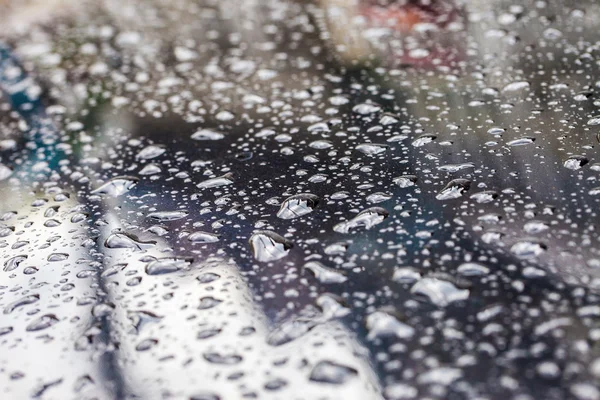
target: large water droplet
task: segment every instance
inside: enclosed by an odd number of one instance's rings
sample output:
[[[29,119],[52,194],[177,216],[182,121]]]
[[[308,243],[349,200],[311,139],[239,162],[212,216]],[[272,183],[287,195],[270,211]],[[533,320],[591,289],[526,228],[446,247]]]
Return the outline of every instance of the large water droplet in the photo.
[[[214,243],[219,241],[219,236],[215,234],[207,232],[199,231],[197,231],[192,233],[186,238],[190,241],[194,243]]]
[[[440,200],[444,200],[455,199],[461,197],[470,187],[470,181],[465,179],[456,179],[451,181],[436,195],[436,199]]]
[[[282,204],[280,209],[277,214],[278,217],[284,219],[293,219],[307,214],[313,211],[319,203],[319,200],[317,196],[310,194],[299,194],[287,198]]]
[[[177,271],[188,268],[192,264],[193,260],[192,258],[181,258],[170,257],[166,258],[162,258],[151,261],[147,264],[145,270],[148,275],[158,275],[170,273]]]
[[[233,183],[233,173],[228,173],[218,177],[212,178],[202,182],[197,185],[198,188],[202,189],[219,187],[229,185]]]
[[[4,271],[7,272],[11,271],[19,267],[19,266],[22,262],[28,258],[28,256],[26,255],[18,255],[13,257],[12,257],[5,262],[4,265]]]
[[[37,318],[31,322],[26,326],[26,331],[37,331],[45,329],[50,327],[60,321],[58,319],[54,314],[47,314],[41,316]]]
[[[431,277],[427,277],[422,279],[413,285],[410,292],[423,298],[435,305],[440,307],[444,307],[453,302],[467,299],[470,293],[468,289],[460,289],[453,283],[449,281]]]
[[[138,153],[136,157],[140,159],[150,159],[155,158],[163,154],[166,150],[167,149],[163,146],[157,145],[149,145],[143,149]]]
[[[358,375],[358,371],[354,368],[330,361],[324,360],[326,361],[320,361],[311,371],[309,378],[312,381],[329,384],[341,385]]]
[[[188,212],[184,210],[176,210],[174,211],[163,211],[153,212],[148,214],[148,218],[150,218],[159,221],[172,221],[180,219],[186,217],[188,214]]]
[[[141,241],[134,235],[122,232],[118,233],[114,233],[109,236],[104,243],[105,247],[112,249],[127,248],[140,250],[152,247],[157,243],[154,241]]]
[[[111,179],[90,193],[95,194],[106,195],[116,197],[128,192],[130,190],[136,185],[139,180],[138,178],[129,176],[119,176]]]
[[[413,336],[415,332],[414,328],[402,322],[391,312],[384,310],[379,310],[368,315],[366,321],[367,328],[369,332],[367,338],[372,340],[372,339],[384,337],[388,337],[409,338]]]
[[[352,219],[339,223],[333,227],[334,231],[341,233],[348,233],[352,230],[359,228],[371,229],[371,228],[380,223],[389,216],[389,213],[384,209],[380,207],[372,207],[361,212]]]
[[[261,262],[268,262],[277,260],[286,257],[292,247],[292,243],[274,232],[270,231],[255,231],[250,238],[249,242],[255,259]]]
[[[510,251],[518,257],[524,259],[536,257],[544,253],[547,249],[546,245],[540,242],[533,240],[522,240],[517,242],[512,245]]]
[[[314,261],[310,261],[304,265],[304,268],[310,270],[314,274],[315,278],[321,282],[326,284],[341,283],[345,282],[348,278],[340,272],[332,268],[327,267],[319,262]]]
[[[224,134],[215,130],[209,129],[200,129],[191,136],[192,139],[197,140],[205,141],[208,140],[219,140],[224,138],[225,136]]]
[[[366,155],[372,156],[381,154],[385,152],[386,152],[389,147],[389,146],[384,144],[364,143],[365,144],[360,144],[356,146],[356,150]]]

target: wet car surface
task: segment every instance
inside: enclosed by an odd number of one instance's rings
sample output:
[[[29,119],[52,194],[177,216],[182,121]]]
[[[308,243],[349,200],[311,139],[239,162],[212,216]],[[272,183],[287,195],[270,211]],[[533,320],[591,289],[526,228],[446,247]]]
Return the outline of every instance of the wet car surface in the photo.
[[[596,2],[524,1],[317,1],[109,1],[0,4],[0,93],[0,393],[2,398],[90,399],[600,399],[600,307],[599,178],[600,73],[597,25],[600,7]]]

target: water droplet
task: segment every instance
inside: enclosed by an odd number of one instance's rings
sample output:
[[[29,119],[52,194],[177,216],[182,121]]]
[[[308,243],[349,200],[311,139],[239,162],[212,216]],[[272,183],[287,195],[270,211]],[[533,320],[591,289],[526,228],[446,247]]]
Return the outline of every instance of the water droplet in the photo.
[[[541,221],[537,221],[533,220],[535,221],[530,221],[525,224],[524,227],[524,231],[529,234],[537,234],[549,229],[549,226],[545,223]]]
[[[415,147],[421,147],[434,141],[437,137],[436,135],[432,134],[423,134],[419,136],[411,143]]]
[[[214,243],[219,241],[219,236],[215,234],[207,232],[199,231],[197,231],[192,233],[186,238],[190,241],[194,243],[198,243],[202,244],[209,243]]]
[[[22,306],[32,304],[38,301],[40,297],[38,294],[33,294],[21,298],[7,305],[4,309],[4,314],[8,314],[13,312],[16,309]]]
[[[155,164],[148,164],[142,168],[139,172],[139,174],[145,176],[157,174],[161,172],[161,167]]]
[[[358,375],[358,371],[354,368],[330,361],[324,360],[326,361],[320,361],[312,370],[309,377],[311,381],[329,384],[341,385]]]
[[[415,268],[409,267],[400,267],[395,270],[393,274],[392,280],[396,282],[403,283],[413,283],[421,279],[421,275]]]
[[[321,263],[316,261],[312,261],[305,264],[303,268],[310,270],[318,281],[325,284],[344,283],[348,278],[340,272],[332,268],[327,267]]]
[[[7,272],[11,271],[19,267],[19,266],[22,262],[28,258],[28,256],[26,255],[17,255],[7,260],[4,264],[4,271]]]
[[[510,92],[508,93],[516,92],[529,88],[530,84],[526,81],[516,81],[518,82],[513,82],[505,86],[502,90],[502,92]]]
[[[380,203],[391,199],[393,195],[381,192],[377,192],[369,195],[368,195],[366,199],[369,203],[374,204]]]
[[[198,309],[203,310],[212,308],[222,303],[222,301],[211,296],[207,296],[202,298],[201,297],[199,304]]]
[[[370,229],[380,223],[389,216],[389,213],[384,209],[380,207],[372,207],[364,210],[351,219],[350,220],[339,223],[333,227],[333,230],[337,232],[346,234],[355,229],[360,228]]]
[[[517,242],[513,244],[510,250],[514,254],[518,257],[524,259],[536,257],[544,253],[547,249],[546,245],[540,242],[531,240],[523,240]]]
[[[180,219],[186,217],[188,214],[188,212],[184,210],[176,210],[174,211],[161,211],[149,213],[147,217],[159,221],[172,221]]]
[[[415,185],[417,181],[417,177],[414,175],[402,175],[404,176],[400,176],[393,179],[393,183],[397,185],[402,188],[404,188],[411,187]]]
[[[436,199],[441,200],[446,200],[460,198],[470,187],[470,181],[465,179],[456,179],[451,181],[436,195]]]
[[[317,196],[310,194],[299,194],[287,198],[282,204],[280,209],[277,214],[278,217],[284,219],[293,219],[311,213],[317,206],[319,202],[319,198]]]
[[[219,140],[224,138],[226,136],[221,132],[219,132],[215,130],[209,129],[200,129],[191,136],[192,139],[197,140],[204,141],[213,140]]]
[[[387,151],[389,147],[389,146],[384,144],[364,143],[365,144],[360,144],[356,146],[356,150],[364,154],[369,156],[373,156],[381,154]]]
[[[240,355],[234,354],[225,354],[214,352],[211,352],[203,354],[204,359],[209,362],[215,364],[234,365],[239,363],[244,359]]]
[[[63,261],[67,259],[68,259],[69,255],[66,253],[53,253],[49,255],[47,259],[50,262],[54,262]]]
[[[448,164],[438,167],[439,170],[446,172],[450,172],[452,173],[460,171],[465,169],[474,168],[475,166],[474,164],[469,162],[470,163],[452,164]]]
[[[164,146],[156,145],[149,145],[143,149],[138,153],[136,157],[140,159],[150,159],[155,158],[165,153],[166,149]]]
[[[12,169],[1,163],[0,164],[0,181],[6,180],[8,178],[12,175]]]
[[[489,191],[484,191],[476,193],[470,196],[470,198],[475,200],[476,202],[481,204],[488,203],[492,202],[494,200],[498,197],[498,193],[494,191],[488,190]]]
[[[151,261],[147,264],[145,268],[145,272],[149,275],[158,275],[171,273],[188,268],[192,264],[193,260],[192,258],[182,258],[169,257],[165,258],[162,258]]]
[[[404,339],[412,337],[415,333],[415,329],[412,327],[402,322],[396,317],[394,312],[389,312],[386,310],[380,310],[372,313],[367,316],[366,321],[368,332],[367,339],[372,340],[376,338],[393,337]]]
[[[588,158],[584,156],[580,155],[571,155],[564,163],[564,167],[571,170],[578,170],[580,169],[589,162]]]
[[[149,350],[157,344],[158,344],[158,340],[152,338],[148,338],[143,340],[135,346],[136,351],[145,351]]]
[[[37,331],[41,330],[46,329],[59,322],[58,318],[52,314],[46,314],[37,318],[31,322],[26,326],[26,331]]]
[[[154,241],[141,241],[134,235],[122,232],[119,233],[114,233],[109,236],[104,243],[105,247],[112,249],[127,248],[140,250],[152,247],[157,243]]]
[[[460,265],[457,269],[457,271],[460,275],[469,277],[474,276],[481,276],[489,274],[489,268],[483,265],[476,263],[472,262],[468,262]]]
[[[198,184],[197,187],[201,189],[212,188],[224,186],[229,185],[233,183],[233,173],[228,173],[218,177],[209,179]]]
[[[508,142],[507,145],[511,146],[512,147],[522,146],[531,144],[535,142],[535,138],[533,137],[523,137],[521,138],[515,139]]]
[[[423,298],[435,305],[443,308],[453,302],[467,299],[470,293],[468,289],[460,289],[453,283],[449,281],[431,277],[427,277],[422,279],[413,285],[410,292]]]
[[[119,176],[111,179],[90,193],[95,194],[106,195],[116,197],[128,192],[130,190],[136,185],[139,180],[138,178],[129,176]]]
[[[378,104],[366,103],[361,103],[363,104],[358,104],[353,107],[352,110],[354,112],[361,115],[366,115],[370,114],[375,113],[381,110],[381,106],[377,105]]]
[[[274,232],[270,231],[255,231],[250,238],[249,242],[255,259],[260,262],[268,262],[277,260],[287,256],[292,247],[292,243]]]

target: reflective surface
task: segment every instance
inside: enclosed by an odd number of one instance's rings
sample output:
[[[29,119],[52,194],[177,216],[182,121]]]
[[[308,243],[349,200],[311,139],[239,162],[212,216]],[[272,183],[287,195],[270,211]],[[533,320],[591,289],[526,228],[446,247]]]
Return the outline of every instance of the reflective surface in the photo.
[[[598,237],[600,89],[597,24],[600,8],[595,2],[452,2],[320,0],[316,3],[284,1],[107,1],[89,3],[64,1],[3,4],[0,20],[0,208],[0,389],[3,398],[84,399],[406,399],[600,399],[600,245]]]

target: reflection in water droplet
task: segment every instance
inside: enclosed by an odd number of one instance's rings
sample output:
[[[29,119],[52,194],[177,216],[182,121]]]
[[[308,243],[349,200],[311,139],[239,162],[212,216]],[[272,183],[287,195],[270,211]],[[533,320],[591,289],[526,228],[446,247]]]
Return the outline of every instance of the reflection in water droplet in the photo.
[[[468,277],[473,276],[481,276],[489,274],[489,268],[483,265],[476,263],[472,262],[462,263],[459,267],[458,265],[457,271],[460,275]]]
[[[365,144],[360,144],[356,146],[356,150],[366,155],[372,156],[380,154],[386,152],[389,147],[389,146],[384,144],[364,143]]]
[[[310,194],[299,194],[287,198],[282,204],[280,209],[277,214],[277,217],[284,219],[293,219],[310,213],[317,207],[319,200],[317,196]]]
[[[69,255],[65,253],[53,253],[49,255],[47,259],[50,262],[54,262],[63,261],[67,259],[68,259]]]
[[[39,317],[34,320],[27,325],[26,331],[37,331],[41,330],[46,329],[59,322],[58,318],[52,314],[47,314]]]
[[[507,145],[511,146],[512,147],[522,146],[534,143],[536,139],[532,137],[524,137],[516,139],[515,139],[508,142]]]
[[[207,296],[202,298],[201,297],[199,304],[198,309],[203,310],[212,308],[222,303],[222,301],[211,296]]]
[[[351,379],[355,378],[358,374],[357,370],[351,367],[330,361],[324,360],[326,361],[320,361],[312,370],[309,377],[310,380],[316,382],[339,385],[343,384]]]
[[[292,243],[274,232],[270,231],[255,231],[250,238],[249,242],[255,259],[261,262],[268,262],[277,260],[286,257],[292,247]]]
[[[182,269],[186,269],[192,264],[193,260],[192,258],[179,258],[169,257],[167,258],[162,258],[151,261],[147,264],[145,270],[148,275],[158,275],[170,273],[178,271]]]
[[[333,230],[340,233],[348,233],[354,229],[361,228],[370,229],[376,225],[380,224],[385,219],[389,216],[389,213],[384,209],[380,207],[372,207],[361,212],[351,219],[340,223],[334,226]]]
[[[7,260],[4,264],[4,271],[7,272],[11,271],[19,267],[19,266],[22,262],[28,258],[28,256],[26,255],[17,255]]]
[[[564,163],[564,167],[571,170],[579,170],[589,162],[588,158],[584,156],[580,155],[573,155],[568,158]]]
[[[475,166],[474,164],[469,162],[469,163],[452,164],[448,164],[438,167],[439,170],[446,172],[450,172],[452,173],[460,171],[466,169],[474,168]]]
[[[415,185],[417,181],[417,177],[414,175],[402,175],[404,176],[400,176],[393,179],[393,183],[397,185],[402,188],[404,188],[411,187]]]
[[[371,339],[386,337],[395,337],[403,339],[409,338],[413,336],[415,332],[414,328],[402,322],[395,316],[383,310],[379,311],[376,311],[368,315],[366,319],[366,323],[368,331],[367,339],[373,340]]]
[[[530,84],[526,81],[516,81],[518,82],[513,82],[505,86],[502,90],[504,92],[516,92],[529,88]]]
[[[401,283],[413,283],[421,278],[421,274],[414,268],[410,267],[400,267],[395,270],[392,277],[393,281]]]
[[[140,250],[149,248],[154,246],[157,243],[154,241],[141,241],[134,235],[122,232],[118,233],[114,233],[109,236],[104,243],[105,247],[112,249],[127,248]]]
[[[163,146],[155,145],[149,145],[143,149],[138,153],[136,157],[140,159],[150,159],[155,158],[163,154],[166,150],[167,149]]]
[[[219,140],[224,138],[226,136],[222,133],[211,129],[200,129],[191,136],[192,139],[197,140],[203,141],[212,140]]]
[[[542,254],[547,250],[546,245],[540,242],[532,240],[524,240],[516,242],[512,245],[510,251],[518,257],[524,259],[536,257]]]
[[[149,339],[145,339],[143,340],[135,346],[136,351],[146,351],[158,344],[158,340],[150,338]]]
[[[483,204],[491,202],[497,198],[499,194],[494,191],[488,190],[489,191],[484,191],[476,193],[470,196],[470,198],[475,200],[478,203]]]
[[[361,103],[363,104],[358,104],[353,107],[352,110],[353,111],[358,114],[365,115],[377,112],[381,110],[381,106],[377,105],[378,104],[366,103]]]
[[[304,265],[304,268],[310,270],[314,275],[316,279],[322,283],[326,284],[341,283],[345,282],[348,278],[340,272],[334,269],[327,267],[319,262],[314,261],[310,261]]]
[[[4,314],[8,314],[13,312],[16,309],[20,307],[25,305],[32,304],[38,301],[40,297],[38,294],[33,294],[21,298],[13,302],[8,304],[4,309]]]
[[[467,299],[470,293],[468,289],[460,289],[451,282],[436,278],[428,277],[422,279],[413,285],[410,292],[423,298],[435,305],[443,308],[453,302]]]
[[[465,179],[456,179],[451,181],[436,195],[436,199],[441,200],[447,200],[459,198],[470,188],[470,181]]]
[[[215,234],[207,232],[201,231],[197,231],[188,235],[187,239],[192,242],[195,243],[205,244],[206,243],[214,243],[219,241],[219,236]]]
[[[188,214],[188,212],[183,210],[177,210],[175,211],[162,211],[149,213],[147,217],[159,221],[172,221],[180,219],[186,217]]]
[[[111,179],[90,193],[95,194],[106,195],[116,197],[128,192],[130,190],[136,185],[139,180],[138,178],[129,176],[120,176]]]
[[[215,364],[219,364],[232,365],[240,363],[243,359],[242,356],[235,354],[225,354],[213,352],[203,354],[204,359],[209,362]]]
[[[423,134],[419,136],[411,143],[415,147],[421,147],[434,141],[437,137],[436,135],[430,134]]]
[[[6,180],[8,178],[12,175],[12,170],[4,164],[0,163],[0,181]]]
[[[537,221],[533,220],[535,221],[530,221],[525,224],[523,229],[526,233],[531,234],[537,234],[549,229],[549,226],[545,223],[541,221]]]
[[[219,177],[209,179],[198,184],[197,187],[201,189],[212,188],[224,186],[229,185],[233,183],[233,174],[228,173]]]

